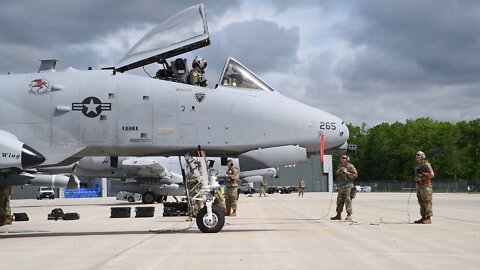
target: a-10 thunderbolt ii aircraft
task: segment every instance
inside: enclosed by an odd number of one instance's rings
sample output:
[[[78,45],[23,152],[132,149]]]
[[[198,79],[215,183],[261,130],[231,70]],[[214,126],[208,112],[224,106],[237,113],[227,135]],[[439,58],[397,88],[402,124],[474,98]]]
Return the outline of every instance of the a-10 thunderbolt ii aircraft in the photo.
[[[186,188],[184,183],[182,170],[186,169],[186,163],[177,157],[119,157],[117,168],[112,168],[110,157],[86,157],[79,160],[75,165],[70,179],[93,177],[102,177],[112,179],[112,187],[120,191],[124,191],[142,194],[142,202],[148,204],[152,203],[156,201],[160,202],[164,200],[166,196],[186,196]],[[241,170],[240,176],[240,180],[250,183],[262,181],[275,176],[276,172],[275,167],[248,171]],[[208,168],[213,171],[219,183],[224,180],[224,176],[227,170],[226,159],[207,157]],[[239,159],[232,159],[232,162],[238,166]]]
[[[173,65],[157,73],[157,79],[127,74],[124,72],[153,63],[164,63],[168,59],[210,44],[210,39],[203,5],[197,5],[186,9],[155,27],[134,45],[123,59],[111,69],[82,71],[71,69],[54,73],[55,62],[42,62],[39,73],[0,75],[0,184],[8,184],[9,179],[32,178],[32,174],[25,171],[30,168],[68,165],[85,156],[111,156],[113,167],[117,166],[117,156],[150,156],[183,155],[197,150],[199,146],[211,156],[234,156],[254,150],[251,158],[281,159],[290,153],[281,147],[296,144],[308,153],[318,153],[321,144],[326,154],[346,152],[349,148],[348,141],[349,133],[346,124],[338,117],[281,95],[242,64],[231,57],[226,62],[217,87],[213,89],[184,84],[181,79],[188,70],[179,60],[172,61]],[[223,227],[221,211],[213,211],[211,205],[207,204],[204,217],[197,217],[197,222],[205,225],[202,231],[215,232]],[[200,172],[207,173],[205,168],[197,168]],[[208,187],[208,180],[203,180],[204,185]]]

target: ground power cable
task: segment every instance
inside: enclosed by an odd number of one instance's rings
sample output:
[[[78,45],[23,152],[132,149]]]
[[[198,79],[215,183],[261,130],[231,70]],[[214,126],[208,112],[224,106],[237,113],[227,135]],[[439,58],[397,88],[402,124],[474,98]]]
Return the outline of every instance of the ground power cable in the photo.
[[[333,193],[335,192],[331,191],[333,192],[329,192],[331,193],[329,207],[328,206],[328,211],[324,216],[320,217],[320,220],[323,220],[330,215],[330,212],[333,199]]]
[[[410,224],[411,224],[410,214],[409,211],[409,207],[411,198],[414,188],[411,188],[407,202],[406,213],[407,211],[408,221],[404,222],[385,222],[382,216],[379,217],[379,222],[374,223],[370,223],[367,225],[374,225],[378,226],[383,224],[390,225]],[[357,221],[350,221],[350,224],[348,225],[364,225],[364,224],[356,222]]]

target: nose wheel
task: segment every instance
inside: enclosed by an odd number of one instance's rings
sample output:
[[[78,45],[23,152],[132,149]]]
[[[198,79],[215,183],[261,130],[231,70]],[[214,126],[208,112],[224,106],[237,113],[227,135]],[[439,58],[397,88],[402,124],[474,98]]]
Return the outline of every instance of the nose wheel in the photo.
[[[197,226],[201,232],[208,233],[217,233],[224,227],[225,221],[225,215],[222,209],[218,206],[214,204],[216,197],[216,193],[219,186],[215,176],[211,176],[206,164],[206,160],[204,152],[199,149],[199,155],[198,160],[194,160],[190,154],[185,154],[185,160],[187,163],[190,170],[185,179],[187,186],[186,192],[189,203],[189,218],[195,218]]]
[[[207,208],[206,206],[201,209],[197,215],[196,220],[197,227],[203,232],[206,233],[215,233],[219,232],[223,228],[225,221],[225,217],[223,212],[220,208],[216,206],[212,206],[211,217],[210,219],[209,217]]]

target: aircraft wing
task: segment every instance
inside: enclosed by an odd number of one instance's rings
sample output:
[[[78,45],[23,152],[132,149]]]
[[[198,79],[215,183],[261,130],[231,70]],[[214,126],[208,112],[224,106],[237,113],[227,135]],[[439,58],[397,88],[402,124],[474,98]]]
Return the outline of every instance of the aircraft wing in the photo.
[[[184,10],[156,26],[146,34],[133,46],[119,63],[115,67],[117,71],[124,72],[133,69],[156,62],[162,59],[166,59],[209,45],[210,43],[209,35],[205,12],[203,4],[190,7]]]
[[[158,178],[171,177],[171,174],[158,160],[150,158],[144,157],[137,158],[130,158],[123,161],[122,164],[125,170],[127,177],[132,176],[148,178]]]

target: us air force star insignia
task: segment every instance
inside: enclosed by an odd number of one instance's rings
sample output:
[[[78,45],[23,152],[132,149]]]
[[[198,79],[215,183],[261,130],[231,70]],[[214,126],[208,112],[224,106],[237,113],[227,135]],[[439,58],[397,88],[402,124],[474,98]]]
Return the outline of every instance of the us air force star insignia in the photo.
[[[195,97],[196,99],[199,103],[203,101],[205,98],[206,94],[205,93],[197,92],[199,93],[195,93]]]
[[[103,103],[96,97],[87,97],[80,103],[72,103],[72,110],[75,111],[82,111],[82,113],[86,116],[90,118],[94,118],[100,115],[102,111],[110,111],[111,109],[111,103]]]

